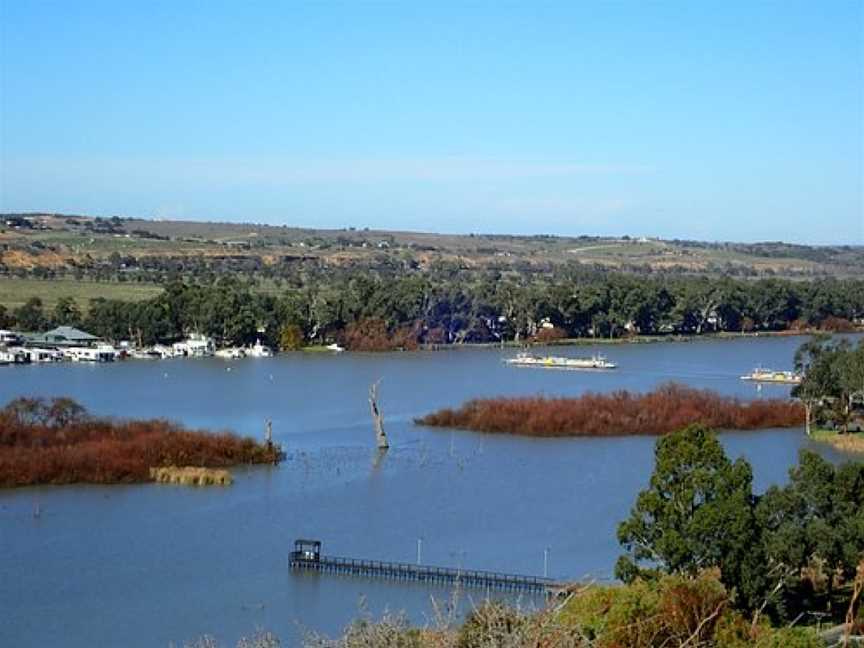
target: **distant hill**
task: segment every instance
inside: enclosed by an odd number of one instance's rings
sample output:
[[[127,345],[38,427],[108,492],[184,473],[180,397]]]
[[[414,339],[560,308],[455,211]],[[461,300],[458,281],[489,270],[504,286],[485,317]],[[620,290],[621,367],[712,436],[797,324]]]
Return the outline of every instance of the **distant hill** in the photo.
[[[306,261],[331,266],[374,266],[397,262],[421,269],[434,263],[450,262],[476,269],[528,271],[562,265],[573,265],[637,273],[722,274],[743,277],[781,277],[805,279],[829,276],[848,277],[864,275],[864,246],[812,246],[773,242],[756,243],[710,242],[623,237],[472,234],[464,235],[358,229],[332,230],[244,223],[173,221],[115,217],[35,213],[0,214],[0,272],[39,275],[48,272],[92,273],[101,268],[124,270],[156,263],[230,264],[239,271],[282,262]]]

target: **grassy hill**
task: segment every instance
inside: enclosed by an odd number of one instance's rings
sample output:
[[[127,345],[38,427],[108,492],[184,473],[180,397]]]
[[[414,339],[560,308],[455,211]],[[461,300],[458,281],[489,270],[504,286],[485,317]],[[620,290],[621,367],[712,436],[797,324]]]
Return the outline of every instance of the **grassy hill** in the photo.
[[[864,246],[805,246],[774,242],[750,244],[705,242],[619,237],[512,236],[489,234],[462,235],[358,229],[329,230],[244,223],[193,222],[117,218],[107,219],[49,214],[5,215],[0,215],[0,271],[29,274],[43,270],[64,271],[113,258],[121,269],[125,255],[137,259],[229,259],[239,263],[245,259],[265,264],[294,260],[315,260],[328,265],[373,265],[390,261],[409,262],[421,268],[437,261],[454,262],[475,268],[515,269],[553,264],[599,267],[632,272],[663,272],[809,278],[824,276],[845,277],[864,275]]]

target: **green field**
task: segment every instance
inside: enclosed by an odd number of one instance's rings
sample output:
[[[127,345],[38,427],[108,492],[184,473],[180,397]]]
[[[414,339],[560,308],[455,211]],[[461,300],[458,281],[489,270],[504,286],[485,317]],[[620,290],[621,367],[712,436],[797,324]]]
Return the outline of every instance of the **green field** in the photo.
[[[129,301],[141,301],[162,293],[162,287],[151,284],[81,281],[61,279],[49,280],[11,278],[0,278],[0,304],[9,309],[17,308],[33,297],[41,298],[46,311],[53,309],[57,301],[63,297],[71,297],[75,299],[82,311],[86,312],[90,299],[101,297]]]

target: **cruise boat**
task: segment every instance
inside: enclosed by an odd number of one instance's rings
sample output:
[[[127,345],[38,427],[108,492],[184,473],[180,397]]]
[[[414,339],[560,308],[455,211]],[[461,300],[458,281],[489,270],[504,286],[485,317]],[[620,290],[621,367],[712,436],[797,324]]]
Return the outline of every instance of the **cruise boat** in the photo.
[[[577,358],[554,356],[535,356],[525,352],[517,354],[516,357],[505,360],[505,362],[512,365],[542,368],[585,369],[613,369],[618,366],[614,363],[609,361],[605,356],[598,354],[589,357]]]
[[[784,370],[774,370],[770,369],[756,368],[748,374],[741,376],[741,379],[755,382],[764,383],[799,384],[802,382],[802,376],[792,371]]]

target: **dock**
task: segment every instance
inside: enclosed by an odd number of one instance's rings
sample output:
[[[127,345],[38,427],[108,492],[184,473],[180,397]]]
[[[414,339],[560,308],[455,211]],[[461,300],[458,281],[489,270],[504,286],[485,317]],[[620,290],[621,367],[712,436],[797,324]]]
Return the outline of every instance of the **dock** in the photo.
[[[491,589],[524,593],[552,595],[560,591],[566,584],[549,578],[502,573],[498,572],[432,566],[398,562],[372,560],[322,555],[320,551],[321,541],[300,539],[295,542],[295,550],[290,554],[289,565],[292,570],[337,574],[397,581],[427,583],[441,585],[456,585],[467,588]]]

